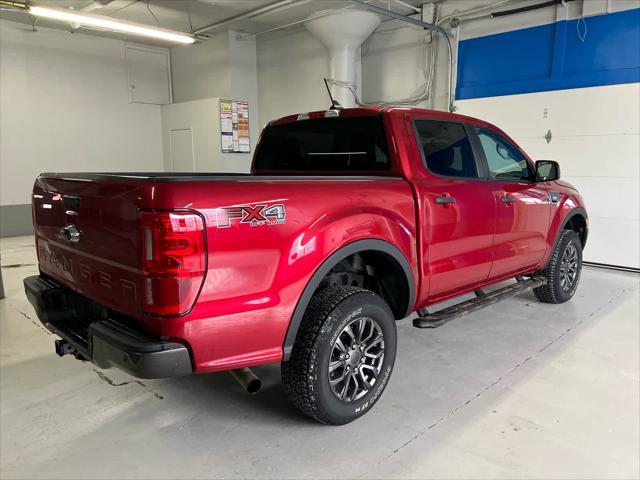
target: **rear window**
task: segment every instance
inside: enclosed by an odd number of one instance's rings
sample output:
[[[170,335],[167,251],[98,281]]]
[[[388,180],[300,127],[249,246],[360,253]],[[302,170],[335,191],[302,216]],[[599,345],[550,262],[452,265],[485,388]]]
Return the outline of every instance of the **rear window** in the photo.
[[[255,159],[254,170],[331,172],[342,171],[351,172],[370,171],[390,171],[390,163],[384,127],[381,117],[353,117],[351,118],[327,118],[304,120],[286,124],[269,126],[265,129]]]

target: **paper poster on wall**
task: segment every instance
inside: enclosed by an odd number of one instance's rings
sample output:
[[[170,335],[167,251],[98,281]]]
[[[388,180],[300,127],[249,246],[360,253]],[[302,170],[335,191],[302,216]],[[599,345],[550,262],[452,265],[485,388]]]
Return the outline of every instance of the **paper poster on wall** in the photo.
[[[244,101],[226,100],[220,100],[221,142],[221,148],[223,153],[246,153],[250,152],[249,118],[248,102]]]

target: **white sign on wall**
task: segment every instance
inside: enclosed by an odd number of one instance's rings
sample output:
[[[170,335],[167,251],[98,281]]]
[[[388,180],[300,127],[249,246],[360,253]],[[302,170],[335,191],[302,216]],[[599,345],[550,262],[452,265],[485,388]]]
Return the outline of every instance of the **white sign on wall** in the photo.
[[[223,153],[250,153],[249,121],[249,117],[248,102],[244,101],[228,100],[220,100],[221,144],[221,149]]]

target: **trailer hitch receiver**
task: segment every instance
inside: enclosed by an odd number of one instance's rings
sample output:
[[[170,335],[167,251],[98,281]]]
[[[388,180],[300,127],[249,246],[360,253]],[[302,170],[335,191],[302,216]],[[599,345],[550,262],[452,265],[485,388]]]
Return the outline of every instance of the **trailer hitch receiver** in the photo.
[[[55,350],[57,355],[61,357],[70,354],[76,354],[77,352],[75,348],[68,342],[65,340],[59,339],[55,341]]]

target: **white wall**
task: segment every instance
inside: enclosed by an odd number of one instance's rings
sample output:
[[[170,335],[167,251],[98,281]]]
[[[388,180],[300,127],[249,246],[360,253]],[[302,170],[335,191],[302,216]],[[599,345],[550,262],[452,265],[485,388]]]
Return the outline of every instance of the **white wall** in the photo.
[[[220,31],[212,36],[209,40],[192,45],[177,46],[171,49],[171,56],[174,102],[181,102],[214,97],[225,97],[231,94],[229,70],[229,36],[227,31]]]
[[[221,153],[219,105],[220,98],[210,98],[162,106],[162,120],[164,164],[166,170],[171,170],[171,155],[170,130],[191,129],[192,135],[195,172],[218,172],[249,173],[252,155],[239,153]]]
[[[261,127],[273,119],[295,113],[326,109],[331,105],[322,79],[329,73],[329,59],[327,51],[324,46],[303,28],[290,31],[281,31],[259,39],[257,43],[258,73],[258,91],[260,102],[259,120]]]
[[[236,157],[232,160],[238,164],[242,163],[246,164],[246,170],[239,171],[249,171],[253,152],[262,127],[259,122],[259,104],[256,39],[239,40],[237,31],[229,30],[229,53],[230,57],[229,74],[231,90],[230,97],[234,100],[248,101],[249,107],[250,153],[244,154],[237,153],[231,154],[223,154],[223,156],[230,155]],[[224,163],[228,163],[228,157]]]
[[[457,102],[460,113],[480,117],[504,129],[535,159],[551,159],[560,162],[562,178],[575,185],[580,191],[587,205],[590,221],[590,234],[584,256],[587,261],[640,268],[640,83],[608,86],[465,100]],[[548,145],[544,136],[549,129],[552,133],[552,140]],[[547,118],[543,117],[547,108]]]
[[[160,107],[155,105],[130,104],[128,96],[128,74],[123,41],[42,28],[33,33],[30,26],[2,20],[0,24],[0,168],[0,205],[28,204],[34,179],[42,171],[162,171],[162,155]]]
[[[238,32],[227,30],[216,33],[208,40],[197,45],[175,47],[171,50],[172,64],[173,90],[175,107],[163,108],[163,135],[165,147],[165,165],[169,165],[171,152],[167,150],[169,129],[184,128],[194,124],[194,154],[196,158],[196,171],[249,172],[253,153],[261,128],[258,116],[259,111],[256,48],[255,40],[238,40]],[[219,102],[220,98],[249,102],[250,153],[221,153],[220,136]],[[205,134],[212,138],[204,138]]]

